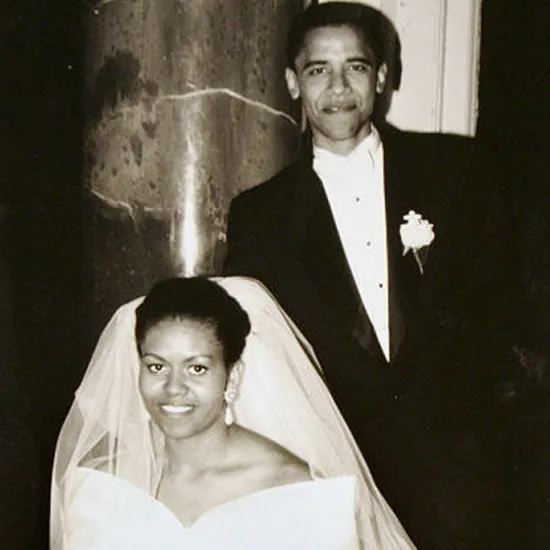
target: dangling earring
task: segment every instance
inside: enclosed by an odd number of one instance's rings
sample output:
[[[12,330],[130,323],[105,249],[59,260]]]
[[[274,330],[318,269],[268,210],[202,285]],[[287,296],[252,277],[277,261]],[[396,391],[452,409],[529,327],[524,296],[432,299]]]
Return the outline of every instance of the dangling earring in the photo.
[[[224,399],[226,404],[225,413],[225,424],[230,427],[234,422],[234,417],[232,409],[232,404],[236,396],[236,389],[232,388],[227,388],[224,393]]]

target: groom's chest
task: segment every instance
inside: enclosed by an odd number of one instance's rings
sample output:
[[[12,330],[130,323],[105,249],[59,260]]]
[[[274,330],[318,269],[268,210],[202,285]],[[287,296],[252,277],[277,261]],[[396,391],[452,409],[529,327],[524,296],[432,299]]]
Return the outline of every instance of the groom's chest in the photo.
[[[345,193],[335,201],[330,200],[323,184],[313,170],[302,172],[299,188],[291,216],[284,225],[289,246],[308,281],[316,287],[318,295],[350,322],[355,318],[362,305],[356,279],[350,265],[351,261],[365,272],[381,273],[387,268],[387,292],[391,309],[399,306],[400,312],[407,317],[412,316],[423,302],[435,302],[442,271],[442,255],[448,239],[449,206],[428,189],[435,179],[430,175],[412,172],[398,162],[393,163],[391,155],[384,160],[382,192],[376,196],[366,191],[361,194]],[[413,211],[420,215],[425,222],[432,224],[435,237],[429,246],[421,247],[417,259],[410,249],[406,254],[400,229],[405,222],[404,216]]]

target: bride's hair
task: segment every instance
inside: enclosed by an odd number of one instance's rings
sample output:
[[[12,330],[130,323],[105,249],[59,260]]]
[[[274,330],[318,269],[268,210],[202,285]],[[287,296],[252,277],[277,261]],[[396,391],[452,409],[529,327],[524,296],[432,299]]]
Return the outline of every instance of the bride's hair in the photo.
[[[138,351],[149,329],[161,321],[168,319],[191,319],[210,326],[214,327],[218,339],[222,346],[226,365],[230,366],[240,359],[251,327],[249,317],[237,301],[222,287],[209,279],[201,277],[181,278],[176,277],[163,280],[155,284],[136,311],[135,335]]]

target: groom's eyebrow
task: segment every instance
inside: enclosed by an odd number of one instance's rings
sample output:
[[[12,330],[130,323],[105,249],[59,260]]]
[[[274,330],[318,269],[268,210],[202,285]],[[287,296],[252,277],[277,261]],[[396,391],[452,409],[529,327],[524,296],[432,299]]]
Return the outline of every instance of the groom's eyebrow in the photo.
[[[361,56],[353,56],[346,59],[346,62],[358,62],[368,64],[372,64],[374,60],[370,57],[363,55],[359,55]]]
[[[316,60],[311,60],[305,63],[302,70],[305,70],[313,66],[315,66],[324,65],[328,63],[328,61],[322,59],[318,59]]]
[[[345,63],[362,63],[366,65],[373,66],[375,65],[375,61],[374,56],[359,55],[346,58]],[[324,59],[314,59],[305,63],[302,69],[304,71],[311,67],[324,65],[329,64],[329,61]]]

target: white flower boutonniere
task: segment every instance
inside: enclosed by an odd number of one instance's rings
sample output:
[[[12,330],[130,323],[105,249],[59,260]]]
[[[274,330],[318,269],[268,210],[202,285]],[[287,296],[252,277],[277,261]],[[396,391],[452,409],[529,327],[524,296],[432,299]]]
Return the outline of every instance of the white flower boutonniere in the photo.
[[[407,214],[403,216],[405,223],[400,225],[400,235],[404,248],[403,255],[407,254],[411,250],[413,254],[420,271],[423,275],[424,268],[419,253],[420,249],[427,247],[431,244],[435,237],[432,224],[422,218],[422,216],[411,210]]]

